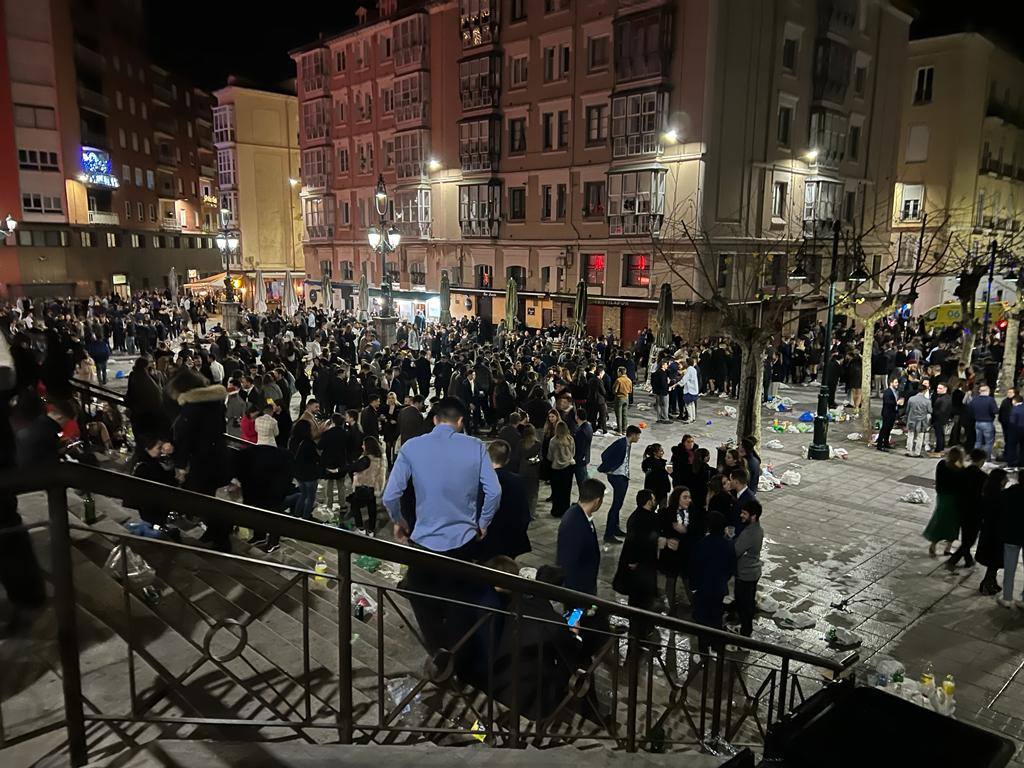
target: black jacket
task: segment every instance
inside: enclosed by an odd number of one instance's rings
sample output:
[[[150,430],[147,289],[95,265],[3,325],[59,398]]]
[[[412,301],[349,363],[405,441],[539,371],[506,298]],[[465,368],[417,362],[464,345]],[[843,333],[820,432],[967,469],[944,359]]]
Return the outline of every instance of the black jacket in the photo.
[[[560,523],[557,538],[557,563],[563,570],[565,587],[589,594],[596,594],[601,552],[595,527],[578,504],[573,504],[564,514]]]
[[[510,449],[509,459],[504,467],[510,472],[518,474],[521,468],[521,437],[517,428],[512,426],[506,425],[497,433],[497,439],[505,441],[509,445]]]
[[[627,522],[625,538],[613,582],[613,587],[616,591],[627,595],[635,601],[642,602],[652,599],[657,595],[658,538],[660,534],[657,515],[654,510],[637,508],[630,516]]]
[[[230,480],[229,456],[225,434],[226,426],[226,413],[225,409],[226,389],[221,385],[210,385],[185,392],[178,397],[180,411],[173,425],[174,461],[177,468],[187,468],[188,472],[183,488],[211,495]]]
[[[320,465],[324,470],[333,469],[342,469],[348,461],[348,435],[345,427],[333,426],[321,435],[318,445],[320,452]]]
[[[501,497],[499,506],[483,540],[479,541],[480,549],[479,560],[484,561],[498,555],[504,555],[514,558],[532,550],[528,535],[528,528],[531,518],[527,492],[525,483],[519,475],[505,468],[500,468],[495,471],[501,488]]]
[[[291,458],[288,452],[275,446],[259,445],[235,452],[235,475],[241,484],[243,504],[277,512],[283,511],[286,497],[292,488],[292,475]]]

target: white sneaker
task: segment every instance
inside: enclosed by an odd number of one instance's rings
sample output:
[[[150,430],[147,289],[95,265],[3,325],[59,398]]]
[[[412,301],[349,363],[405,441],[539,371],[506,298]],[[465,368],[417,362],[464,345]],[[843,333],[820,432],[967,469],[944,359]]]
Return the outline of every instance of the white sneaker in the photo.
[[[1001,607],[1006,609],[1010,609],[1014,608],[1014,602],[1006,600],[1000,596],[996,598],[997,604]]]

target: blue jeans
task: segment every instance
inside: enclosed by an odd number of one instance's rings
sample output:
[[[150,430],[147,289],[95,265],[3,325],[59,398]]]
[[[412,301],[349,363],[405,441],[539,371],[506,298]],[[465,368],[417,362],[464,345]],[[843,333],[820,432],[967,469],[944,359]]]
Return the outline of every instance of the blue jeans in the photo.
[[[315,500],[318,483],[317,479],[307,481],[297,481],[297,489],[286,498],[286,505],[291,508],[293,516],[299,517],[306,520],[312,520],[312,512],[315,505]]]
[[[976,447],[984,451],[987,457],[991,456],[995,435],[994,422],[975,422],[976,440]]]
[[[604,536],[606,540],[616,535],[620,529],[619,516],[627,493],[629,482],[629,478],[623,475],[614,475],[610,474],[606,476],[612,488],[613,494],[612,506],[609,510]]]
[[[1003,579],[1003,599],[1010,602],[1013,598],[1013,591],[1017,567],[1020,560],[1021,546],[1013,544],[1004,544],[1004,551],[1003,566],[1004,570]],[[1021,598],[1024,599],[1024,593]]]

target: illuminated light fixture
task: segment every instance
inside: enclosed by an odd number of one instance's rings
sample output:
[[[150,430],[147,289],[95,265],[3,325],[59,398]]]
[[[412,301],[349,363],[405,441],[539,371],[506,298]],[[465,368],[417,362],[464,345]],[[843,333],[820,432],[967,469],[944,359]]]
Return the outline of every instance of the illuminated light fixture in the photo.
[[[290,176],[289,180],[289,184],[293,187],[297,187],[301,183],[299,179]]]
[[[440,161],[436,158],[432,157],[428,162],[428,169],[433,172],[439,171],[442,167]]]
[[[384,180],[382,174],[379,177],[375,194],[375,204],[377,212],[380,216],[384,216],[387,212],[388,197]]]
[[[863,282],[869,279],[870,276],[862,263],[860,263],[849,276],[849,280],[853,282]]]
[[[382,237],[380,229],[375,226],[370,226],[367,231],[367,238],[371,249],[376,250],[380,245]]]
[[[679,132],[675,128],[671,128],[662,134],[662,139],[664,143],[669,144],[677,144],[680,138]]]
[[[391,250],[397,250],[400,244],[401,238],[401,234],[397,227],[393,226],[388,229],[386,235],[389,246]]]
[[[803,154],[803,159],[810,163],[814,163],[817,161],[819,154],[819,149],[810,149]]]
[[[0,228],[0,234],[6,236],[14,233],[18,224],[11,214],[8,214],[3,222],[4,226]]]

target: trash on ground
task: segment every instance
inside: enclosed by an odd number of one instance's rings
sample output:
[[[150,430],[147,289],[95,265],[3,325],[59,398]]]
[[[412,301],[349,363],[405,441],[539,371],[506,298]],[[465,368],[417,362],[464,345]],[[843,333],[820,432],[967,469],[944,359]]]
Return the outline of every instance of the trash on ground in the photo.
[[[784,444],[780,441],[776,439],[773,439],[766,442],[765,448],[770,449],[778,450],[784,448]]]
[[[846,449],[833,447],[830,450],[830,458],[839,458],[844,460],[848,459],[849,454]]]
[[[768,492],[774,490],[776,486],[774,484],[764,473],[758,478],[757,489],[760,492]]]
[[[369,621],[376,612],[378,607],[376,602],[365,588],[357,584],[352,586],[352,598],[353,614],[355,618],[364,621]]]
[[[372,574],[381,568],[381,561],[377,558],[366,555],[359,555],[354,561],[356,566]]]
[[[756,598],[756,606],[758,611],[767,614],[773,614],[779,610],[779,602],[771,596],[765,595],[758,595]]]
[[[155,571],[152,566],[126,544],[122,542],[113,548],[105,561],[104,570],[116,580],[120,581],[126,576],[129,583],[132,587],[141,588],[151,585],[155,578]]]
[[[813,422],[814,418],[814,414],[810,411],[804,411],[799,417],[800,422]]]
[[[858,647],[862,644],[862,639],[852,632],[845,628],[836,626],[830,626],[826,631],[824,638],[828,644],[836,648],[843,649],[850,649]]]
[[[801,474],[794,470],[787,470],[782,475],[780,479],[783,485],[796,486],[800,485],[801,479]]]
[[[899,498],[899,502],[914,504],[929,504],[930,498],[926,491],[920,487],[915,487],[914,489]]]
[[[847,434],[846,439],[853,441],[860,441],[863,437],[862,433],[858,432],[854,432]]]
[[[802,613],[795,614],[786,609],[775,611],[773,618],[779,627],[785,629],[804,629],[813,627],[817,621],[810,615]]]

